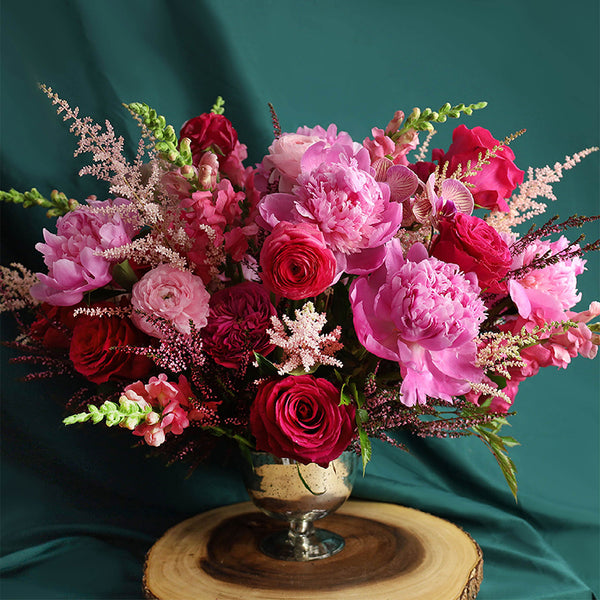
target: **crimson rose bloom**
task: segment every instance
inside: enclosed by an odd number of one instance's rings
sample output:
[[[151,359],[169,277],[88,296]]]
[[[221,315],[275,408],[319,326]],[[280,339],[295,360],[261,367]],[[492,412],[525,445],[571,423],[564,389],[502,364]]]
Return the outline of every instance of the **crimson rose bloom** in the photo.
[[[327,380],[308,375],[301,375],[272,380],[261,384],[250,410],[250,428],[256,439],[256,450],[269,452],[279,457],[294,459],[305,464],[313,462],[325,467],[345,450],[355,435],[355,407],[351,405],[339,405],[340,391]]]
[[[194,164],[198,164],[200,160],[202,153],[210,147],[214,148],[215,154],[227,157],[234,149],[238,140],[237,133],[230,122],[224,115],[212,113],[205,113],[187,121],[183,126],[180,132],[180,138],[186,137],[191,140],[191,148]]]
[[[515,155],[509,147],[503,146],[496,156],[489,158],[489,164],[484,165],[481,171],[465,180],[469,183],[474,184],[475,188],[470,189],[476,205],[493,210],[500,210],[505,212],[509,210],[505,199],[510,197],[518,184],[522,183],[525,172],[517,168],[514,163]],[[450,163],[446,173],[450,175],[455,172],[459,164],[466,168],[467,163],[470,159],[473,165],[477,164],[479,153],[484,157],[487,150],[500,144],[487,129],[480,127],[469,129],[463,124],[454,129],[452,143],[446,154],[440,149],[433,150],[432,159],[441,165],[446,162]]]
[[[76,370],[92,382],[99,384],[114,378],[140,379],[146,376],[152,366],[152,362],[148,358],[112,348],[147,345],[149,338],[135,327],[128,318],[113,316],[92,317],[83,315],[77,317],[70,346],[70,358]]]
[[[298,300],[316,296],[332,284],[336,271],[336,260],[334,254],[326,245],[323,235],[315,226],[305,223],[294,224],[282,221],[278,223],[263,244],[260,257],[263,284],[272,292],[292,300]]]
[[[31,325],[29,331],[30,336],[35,339],[40,341],[46,348],[69,349],[71,334],[77,318],[73,316],[74,306],[65,307],[61,306],[54,306],[43,302],[39,307],[36,320]]]
[[[262,285],[254,282],[245,282],[240,284],[217,291],[211,296],[208,322],[202,331],[203,337],[203,348],[219,364],[229,368],[238,368],[253,351],[266,355],[274,349],[266,332],[271,325],[271,316],[277,313],[270,301],[269,295]]]
[[[442,220],[439,225],[440,233],[435,239],[432,248],[431,255],[445,262],[457,264],[464,273],[475,272],[478,277],[479,286],[491,293],[503,293],[507,291],[507,283],[498,281],[507,274],[511,266],[512,260],[510,251],[506,243],[494,228],[489,225],[482,219],[458,212],[451,218]]]

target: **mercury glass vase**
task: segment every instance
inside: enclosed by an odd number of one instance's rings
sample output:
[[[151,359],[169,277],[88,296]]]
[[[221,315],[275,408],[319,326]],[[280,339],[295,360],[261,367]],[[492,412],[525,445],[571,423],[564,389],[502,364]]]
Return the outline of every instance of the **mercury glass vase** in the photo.
[[[291,459],[279,458],[266,452],[250,452],[250,460],[244,462],[244,481],[251,500],[262,512],[271,517],[288,523],[288,528],[266,535],[259,543],[260,551],[273,558],[289,561],[309,561],[327,558],[341,551],[345,543],[341,536],[325,529],[315,528],[313,521],[324,517],[339,508],[351,494],[356,471],[357,457],[354,452],[347,451],[324,468],[314,463],[303,464]]]

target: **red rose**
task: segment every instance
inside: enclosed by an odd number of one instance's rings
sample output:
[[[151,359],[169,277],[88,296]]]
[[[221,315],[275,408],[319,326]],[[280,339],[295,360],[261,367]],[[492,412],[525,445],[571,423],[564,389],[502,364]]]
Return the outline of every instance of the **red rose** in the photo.
[[[260,284],[253,282],[245,282],[240,284],[217,291],[211,296],[208,323],[202,330],[204,350],[212,356],[215,362],[229,368],[237,368],[255,351],[264,355],[270,353],[274,347],[271,343],[266,331],[271,325],[271,317],[277,313],[270,301],[269,294]]]
[[[451,218],[442,220],[439,226],[440,232],[434,241],[431,252],[432,256],[449,263],[457,264],[464,273],[475,272],[478,277],[479,285],[482,289],[492,293],[505,293],[507,289],[507,283],[498,281],[507,274],[511,266],[512,260],[510,251],[506,243],[494,228],[487,224],[483,219],[458,212]]]
[[[32,324],[29,330],[30,336],[34,339],[40,340],[45,347],[50,348],[54,348],[69,349],[71,334],[77,318],[73,316],[74,306],[65,307],[59,306],[53,306],[43,302],[39,307],[37,318]]]
[[[511,149],[504,145],[494,156],[489,158],[489,164],[485,164],[477,174],[467,178],[467,182],[476,185],[470,190],[473,195],[476,205],[492,210],[509,211],[508,206],[505,199],[509,198],[518,184],[522,183],[525,172],[517,168],[514,163],[515,156]],[[440,165],[448,161],[447,175],[452,175],[460,164],[464,170],[471,159],[473,167],[477,162],[480,154],[485,158],[486,151],[500,144],[486,128],[476,127],[470,130],[463,124],[454,129],[452,143],[445,155],[441,149],[433,150],[432,155],[433,161],[438,161]]]
[[[293,224],[286,222],[279,222],[264,242],[260,256],[263,283],[272,292],[292,300],[298,300],[316,296],[322,292],[333,282],[336,272],[336,261],[332,252],[326,245],[323,235],[315,226],[305,223]]]
[[[93,317],[82,315],[77,318],[70,347],[70,358],[75,369],[89,380],[95,383],[103,383],[113,378],[119,378],[136,379],[145,377],[153,364],[148,358],[112,348],[147,345],[149,338],[133,326],[130,320],[124,317],[111,316]]]
[[[308,375],[290,376],[261,384],[250,410],[250,424],[251,430],[256,439],[256,450],[269,452],[281,458],[295,459],[305,464],[313,462],[325,467],[345,450],[355,435],[355,408],[351,405],[340,405],[340,391],[329,381]]]
[[[224,115],[212,113],[205,113],[187,121],[183,126],[180,132],[180,138],[186,137],[191,140],[191,148],[194,164],[198,164],[203,152],[210,148],[218,155],[220,160],[232,153],[238,141],[237,133],[230,122]]]

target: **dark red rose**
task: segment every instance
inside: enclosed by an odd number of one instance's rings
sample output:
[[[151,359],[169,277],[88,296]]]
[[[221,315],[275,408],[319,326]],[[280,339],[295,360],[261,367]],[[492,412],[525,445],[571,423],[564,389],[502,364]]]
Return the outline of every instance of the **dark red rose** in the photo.
[[[148,345],[150,338],[134,327],[130,320],[125,317],[110,316],[94,317],[81,314],[76,320],[70,347],[70,358],[76,370],[92,382],[100,384],[114,378],[140,379],[146,376],[152,367],[152,363],[148,358],[123,351],[118,351],[119,347]]]
[[[446,262],[457,264],[464,273],[475,272],[478,277],[479,285],[482,289],[492,293],[505,293],[507,289],[507,282],[499,282],[509,271],[512,261],[511,253],[505,241],[494,228],[487,224],[483,219],[458,212],[451,218],[442,220],[439,226],[440,233],[434,240],[431,255]]]
[[[44,346],[48,348],[69,349],[72,331],[75,325],[76,319],[73,315],[74,309],[77,307],[72,306],[66,307],[50,305],[46,303],[39,304],[37,317],[30,327],[29,334],[33,339],[40,340]]]
[[[316,296],[324,291],[334,280],[337,265],[335,257],[326,244],[322,233],[314,225],[303,223],[294,224],[282,221],[277,224],[264,242],[260,256],[261,276],[266,288],[278,295],[294,300],[298,300]]]
[[[270,300],[268,293],[262,285],[254,282],[245,282],[240,284],[217,291],[211,296],[208,323],[202,330],[203,340],[203,348],[217,363],[229,368],[237,368],[255,351],[263,355],[270,353],[273,348],[266,331],[271,325],[271,316],[275,315],[276,311]]]
[[[313,462],[325,467],[345,450],[355,435],[355,407],[351,405],[340,405],[340,391],[328,380],[317,378],[311,375],[287,376],[261,384],[250,410],[250,424],[251,430],[256,439],[256,450],[270,452],[281,458],[295,459],[305,464]]]
[[[237,133],[230,122],[224,115],[212,113],[205,113],[187,121],[183,126],[180,132],[180,138],[185,137],[191,139],[191,148],[194,164],[198,164],[203,152],[210,148],[221,158],[229,156],[233,151],[238,141]]]
[[[494,157],[489,158],[489,164],[485,164],[476,175],[466,178],[465,181],[474,185],[470,190],[473,195],[476,205],[493,210],[508,211],[506,200],[510,197],[518,184],[522,183],[525,172],[517,168],[514,163],[515,155],[509,147],[503,146]],[[440,149],[433,150],[431,157],[441,165],[448,161],[447,175],[454,173],[460,164],[465,170],[470,159],[473,167],[477,162],[480,153],[484,158],[487,150],[500,144],[487,129],[480,127],[469,129],[464,125],[460,125],[453,131],[453,141],[446,154]]]

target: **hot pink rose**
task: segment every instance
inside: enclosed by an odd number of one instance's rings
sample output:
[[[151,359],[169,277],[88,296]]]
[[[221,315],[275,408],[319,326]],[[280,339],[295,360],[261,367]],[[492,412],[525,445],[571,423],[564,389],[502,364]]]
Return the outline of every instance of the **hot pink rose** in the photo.
[[[507,291],[507,283],[499,281],[509,272],[512,261],[511,253],[506,243],[496,230],[480,218],[458,212],[451,218],[441,220],[439,225],[440,233],[435,239],[432,248],[431,255],[446,262],[457,264],[464,273],[474,272],[478,276],[479,287],[491,293],[503,293]]]
[[[210,296],[205,287],[201,278],[187,271],[181,271],[168,264],[162,264],[148,272],[133,286],[131,301],[134,311],[131,318],[139,329],[155,337],[161,337],[160,332],[147,320],[146,315],[152,315],[170,321],[177,330],[183,333],[190,333],[190,319],[197,329],[202,329],[207,323]]]
[[[252,350],[266,356],[273,348],[266,331],[271,325],[271,316],[277,312],[271,303],[268,292],[259,283],[245,282],[240,284],[217,291],[211,297],[208,324],[203,330],[204,349],[217,363],[229,368],[237,368],[252,355]]]
[[[256,439],[256,449],[269,452],[283,458],[295,459],[305,464],[313,461],[324,467],[332,460],[338,457],[347,447],[355,435],[355,408],[351,405],[340,405],[340,391],[328,380],[316,378],[311,375],[291,376],[266,382],[260,386],[250,410],[250,424],[251,430]]]
[[[298,300],[316,296],[332,284],[336,271],[336,259],[325,243],[323,235],[315,226],[305,223],[297,223],[279,222],[264,242],[260,257],[263,283],[271,292],[293,300]]]
[[[514,165],[515,155],[509,147],[503,146],[477,174],[467,178],[467,182],[476,185],[471,190],[477,205],[492,210],[508,211],[508,206],[505,200],[510,197],[517,185],[523,182],[524,172]],[[453,131],[453,141],[446,154],[440,149],[433,150],[431,157],[441,165],[446,162],[450,163],[446,172],[450,175],[455,172],[459,164],[465,169],[470,159],[473,165],[477,163],[479,155],[485,156],[486,151],[500,144],[487,129],[480,127],[469,129],[464,125],[460,125]]]

